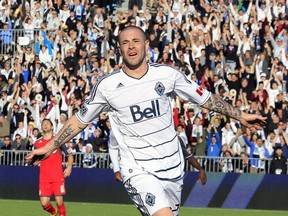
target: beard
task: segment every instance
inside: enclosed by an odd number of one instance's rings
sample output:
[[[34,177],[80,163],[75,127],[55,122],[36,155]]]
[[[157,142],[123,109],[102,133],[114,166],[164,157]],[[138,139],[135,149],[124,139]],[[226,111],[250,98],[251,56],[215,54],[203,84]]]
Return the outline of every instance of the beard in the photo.
[[[54,130],[52,129],[43,129],[43,134],[47,134],[52,132]]]
[[[127,59],[127,58],[123,56],[123,61],[126,67],[127,67],[131,70],[134,70],[138,68],[143,62],[146,56],[146,52],[144,52],[143,56],[140,57],[139,60],[134,63],[133,63]]]

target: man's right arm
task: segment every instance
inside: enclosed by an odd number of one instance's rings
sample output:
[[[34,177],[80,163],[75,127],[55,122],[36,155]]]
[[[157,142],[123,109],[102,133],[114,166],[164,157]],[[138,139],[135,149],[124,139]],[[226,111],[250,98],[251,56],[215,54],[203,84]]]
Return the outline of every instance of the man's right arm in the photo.
[[[49,143],[49,148],[53,151],[58,148],[62,145],[70,140],[74,137],[84,129],[86,128],[87,124],[84,124],[79,121],[75,115],[74,115],[69,119],[67,121],[62,128],[52,139]]]
[[[64,126],[62,128],[44,147],[37,149],[33,151],[25,157],[27,162],[31,164],[37,165],[38,164],[43,160],[44,160],[49,157],[51,153],[62,145],[70,140],[83,130],[87,125],[80,122],[74,114],[70,119],[68,119]]]

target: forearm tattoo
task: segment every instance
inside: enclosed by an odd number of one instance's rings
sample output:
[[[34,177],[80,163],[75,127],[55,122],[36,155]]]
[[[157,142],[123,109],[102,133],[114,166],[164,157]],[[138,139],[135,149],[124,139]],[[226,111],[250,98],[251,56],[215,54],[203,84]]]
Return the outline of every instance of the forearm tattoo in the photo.
[[[56,147],[60,147],[64,140],[68,137],[75,131],[72,126],[73,125],[69,125],[63,132],[59,137],[58,139],[54,141],[54,146]]]
[[[209,97],[208,101],[202,106],[208,109],[231,117],[232,118],[239,120],[241,119],[241,110],[224,101],[219,97],[217,95],[211,94],[210,99]]]

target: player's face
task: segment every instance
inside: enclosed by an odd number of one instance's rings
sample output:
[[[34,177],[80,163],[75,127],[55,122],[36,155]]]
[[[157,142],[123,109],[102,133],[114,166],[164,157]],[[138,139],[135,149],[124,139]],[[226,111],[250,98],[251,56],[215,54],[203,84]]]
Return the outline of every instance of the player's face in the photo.
[[[149,46],[148,40],[145,40],[143,33],[138,29],[131,29],[127,30],[124,30],[120,35],[119,40],[120,48],[123,59],[123,61],[128,68],[130,69],[134,69],[138,68],[141,64],[145,63],[146,53],[147,48],[148,50],[148,44]]]
[[[50,121],[46,120],[45,119],[42,123],[42,131],[45,133],[52,131],[53,127],[53,125],[51,125]]]

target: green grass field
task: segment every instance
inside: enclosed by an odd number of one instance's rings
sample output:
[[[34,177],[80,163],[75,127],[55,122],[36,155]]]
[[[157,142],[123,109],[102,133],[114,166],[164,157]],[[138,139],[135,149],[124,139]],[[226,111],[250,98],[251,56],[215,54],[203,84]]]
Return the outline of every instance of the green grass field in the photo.
[[[67,216],[136,216],[141,216],[133,205],[101,204],[89,203],[69,202],[65,202],[67,210]],[[225,216],[223,215],[235,216],[286,216],[288,213],[287,211],[279,211],[257,210],[243,210],[225,209],[203,208],[192,208],[182,207],[180,216]],[[43,211],[38,201],[14,200],[0,200],[0,215],[3,216],[48,216],[49,214]],[[51,202],[55,205],[53,201]]]

